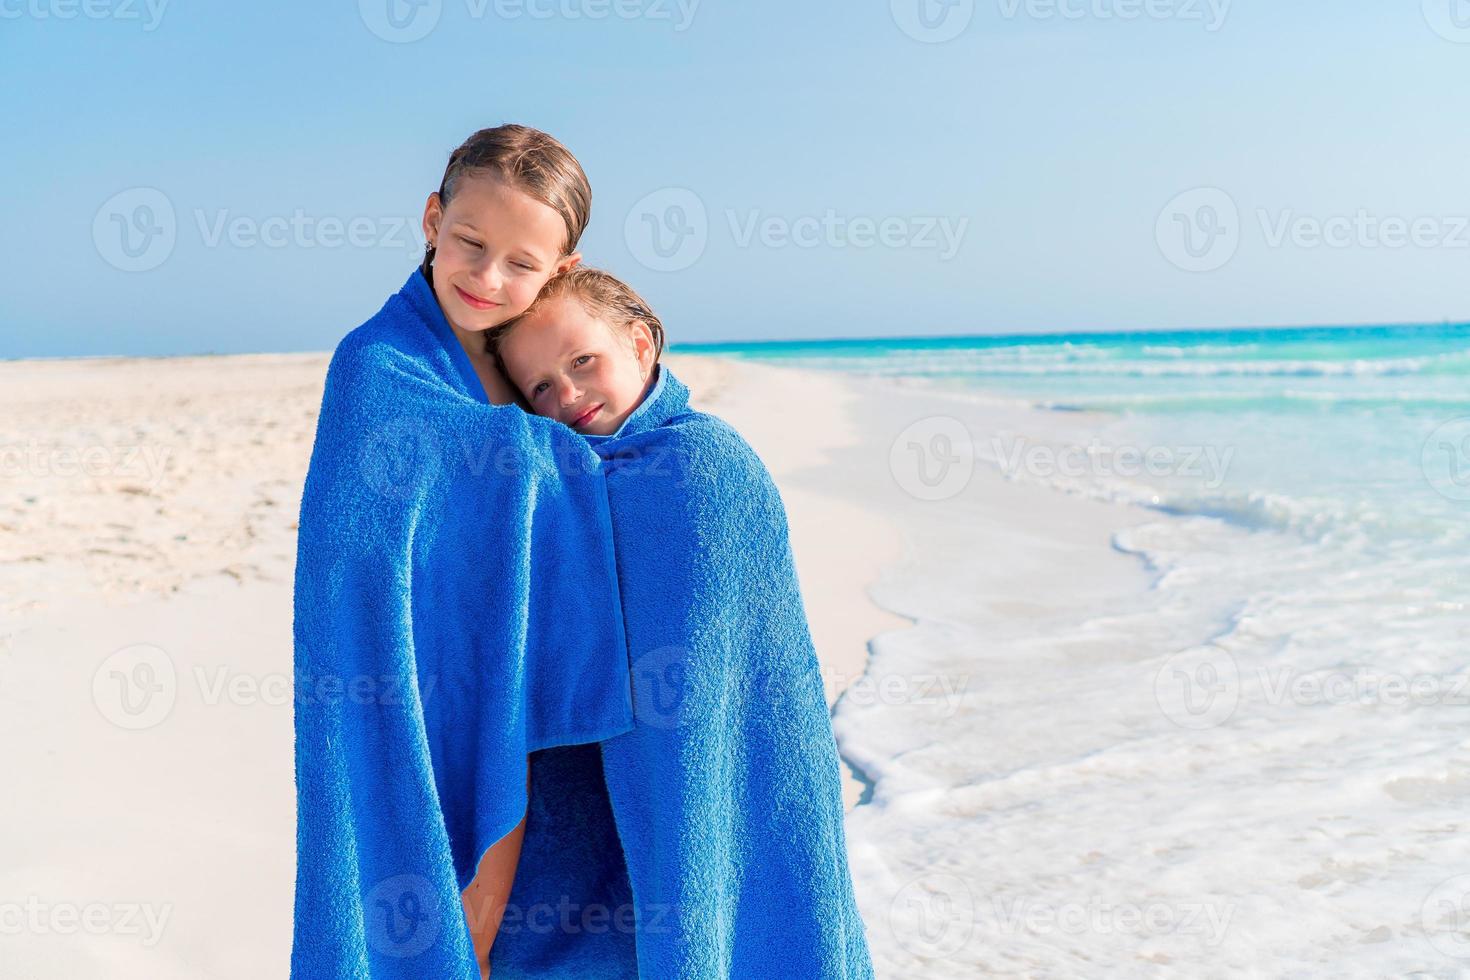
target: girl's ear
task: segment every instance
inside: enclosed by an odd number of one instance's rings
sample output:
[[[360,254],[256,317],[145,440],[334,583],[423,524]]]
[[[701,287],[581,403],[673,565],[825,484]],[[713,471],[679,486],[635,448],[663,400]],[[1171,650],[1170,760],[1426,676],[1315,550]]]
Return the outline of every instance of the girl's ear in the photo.
[[[431,193],[427,198],[422,221],[422,226],[426,242],[436,245],[443,214],[442,202],[437,191]]]
[[[560,260],[556,266],[553,275],[560,275],[577,266],[582,261],[582,256],[580,252],[574,252]]]
[[[640,320],[636,320],[631,324],[630,331],[636,357],[639,362],[641,371],[646,375],[647,371],[651,370],[655,356],[655,345],[652,333],[647,324]]]

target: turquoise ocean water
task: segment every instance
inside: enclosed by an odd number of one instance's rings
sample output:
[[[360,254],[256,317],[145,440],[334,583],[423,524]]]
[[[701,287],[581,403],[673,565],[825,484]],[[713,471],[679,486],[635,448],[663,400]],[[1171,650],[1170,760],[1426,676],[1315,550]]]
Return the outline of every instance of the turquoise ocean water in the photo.
[[[1141,484],[1127,488],[1119,473],[1097,472],[1097,489],[1136,494],[1152,502],[1161,486],[1170,492],[1161,505],[1187,513],[1211,513],[1248,527],[1373,533],[1380,544],[1463,540],[1470,492],[1470,393],[1470,324],[1415,326],[1222,330],[687,345],[681,350],[878,377],[923,379],[929,383],[1006,397],[1048,411],[1090,411],[1104,416],[1099,432],[1119,444],[1179,450],[1211,446],[1230,463],[1192,483],[1183,463],[1162,474],[1140,473]]]
[[[910,566],[885,591],[927,606],[913,628],[876,639],[872,663],[889,672],[964,676],[971,693],[958,705],[839,704],[836,723],[846,753],[878,778],[871,802],[850,819],[861,892],[897,896],[877,916],[918,907],[938,938],[916,950],[912,929],[874,932],[875,954],[894,975],[941,962],[946,977],[1003,963],[1023,975],[1115,975],[1156,976],[1159,964],[1213,965],[1219,975],[1464,976],[1470,968],[1470,474],[1470,325],[1435,325],[697,345],[677,349],[937,387],[997,407],[995,432],[970,427],[974,456],[1043,493],[1067,493],[1129,504],[1111,543],[1149,571],[1149,593],[1125,608],[1090,610],[1072,620],[998,622],[970,616],[966,563],[1005,560],[1005,547],[965,533],[975,514],[961,497],[938,506],[955,547],[928,567]],[[1028,424],[1042,445],[1074,439],[1068,471],[1017,464],[1009,449]],[[1157,930],[1122,924],[1117,910],[1159,913]],[[1059,926],[1058,910],[1078,912],[1078,929]],[[1043,912],[1038,928],[1015,910]]]

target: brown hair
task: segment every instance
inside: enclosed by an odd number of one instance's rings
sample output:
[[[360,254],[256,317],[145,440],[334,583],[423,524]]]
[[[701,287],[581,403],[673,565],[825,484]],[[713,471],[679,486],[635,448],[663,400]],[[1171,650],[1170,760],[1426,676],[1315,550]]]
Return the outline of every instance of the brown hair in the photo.
[[[643,322],[647,327],[654,342],[654,363],[658,362],[665,345],[664,329],[660,319],[649,306],[630,286],[606,271],[582,265],[578,265],[550,280],[525,312],[487,331],[487,345],[502,375],[510,377],[500,353],[501,342],[519,322],[543,305],[557,298],[565,296],[577,299],[590,316],[608,323],[623,337],[629,337],[628,329],[634,322]]]
[[[446,207],[461,181],[466,177],[483,174],[496,176],[557,212],[566,224],[566,237],[563,254],[570,254],[575,250],[590,218],[591,188],[583,169],[569,150],[555,138],[539,130],[518,124],[508,124],[477,131],[451,153],[438,191],[442,207]],[[422,266],[425,276],[429,275],[434,249],[428,248]]]

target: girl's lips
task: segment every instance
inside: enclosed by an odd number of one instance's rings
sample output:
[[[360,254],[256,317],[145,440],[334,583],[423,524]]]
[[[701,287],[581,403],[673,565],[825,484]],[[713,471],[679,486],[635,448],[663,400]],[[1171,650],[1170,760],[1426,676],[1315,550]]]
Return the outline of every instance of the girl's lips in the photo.
[[[573,420],[571,424],[574,428],[582,425],[587,422],[601,410],[603,404],[598,404]]]
[[[475,309],[486,310],[494,308],[500,305],[500,304],[485,300],[468,293],[456,286],[454,288],[461,299],[468,305]]]

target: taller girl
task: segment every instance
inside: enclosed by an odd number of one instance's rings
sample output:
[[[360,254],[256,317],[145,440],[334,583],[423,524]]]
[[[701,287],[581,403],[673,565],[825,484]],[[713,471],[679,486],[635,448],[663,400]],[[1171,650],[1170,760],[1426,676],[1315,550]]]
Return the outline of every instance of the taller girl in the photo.
[[[591,188],[583,168],[565,146],[548,134],[526,126],[511,124],[477,131],[451,154],[438,191],[428,195],[422,219],[427,251],[421,267],[455,336],[463,347],[492,404],[513,404],[518,398],[514,386],[504,377],[486,343],[486,331],[524,313],[549,279],[579,264],[582,255],[575,250],[590,218]],[[462,899],[478,962],[484,972],[513,882],[525,826],[524,821],[487,851]]]
[[[524,312],[550,278],[580,262],[576,247],[588,221],[591,196],[586,176],[572,155],[552,137],[522,125],[478,131],[456,149],[424,209],[425,259],[380,311],[341,340],[331,360],[301,505],[294,600],[297,867],[291,975],[293,979],[467,977],[482,971],[516,868],[528,797],[527,756],[542,748],[596,742],[631,729],[630,680],[606,487],[597,454],[566,425],[510,407],[517,397],[486,348],[485,331]]]
[[[583,169],[565,146],[547,134],[522,125],[506,125],[476,132],[451,154],[439,190],[429,195],[422,219],[427,251],[422,267],[446,319],[469,357],[493,404],[510,404],[516,400],[515,391],[499,371],[485,344],[485,331],[524,313],[550,278],[577,265],[582,257],[576,249],[590,217],[591,189]]]

